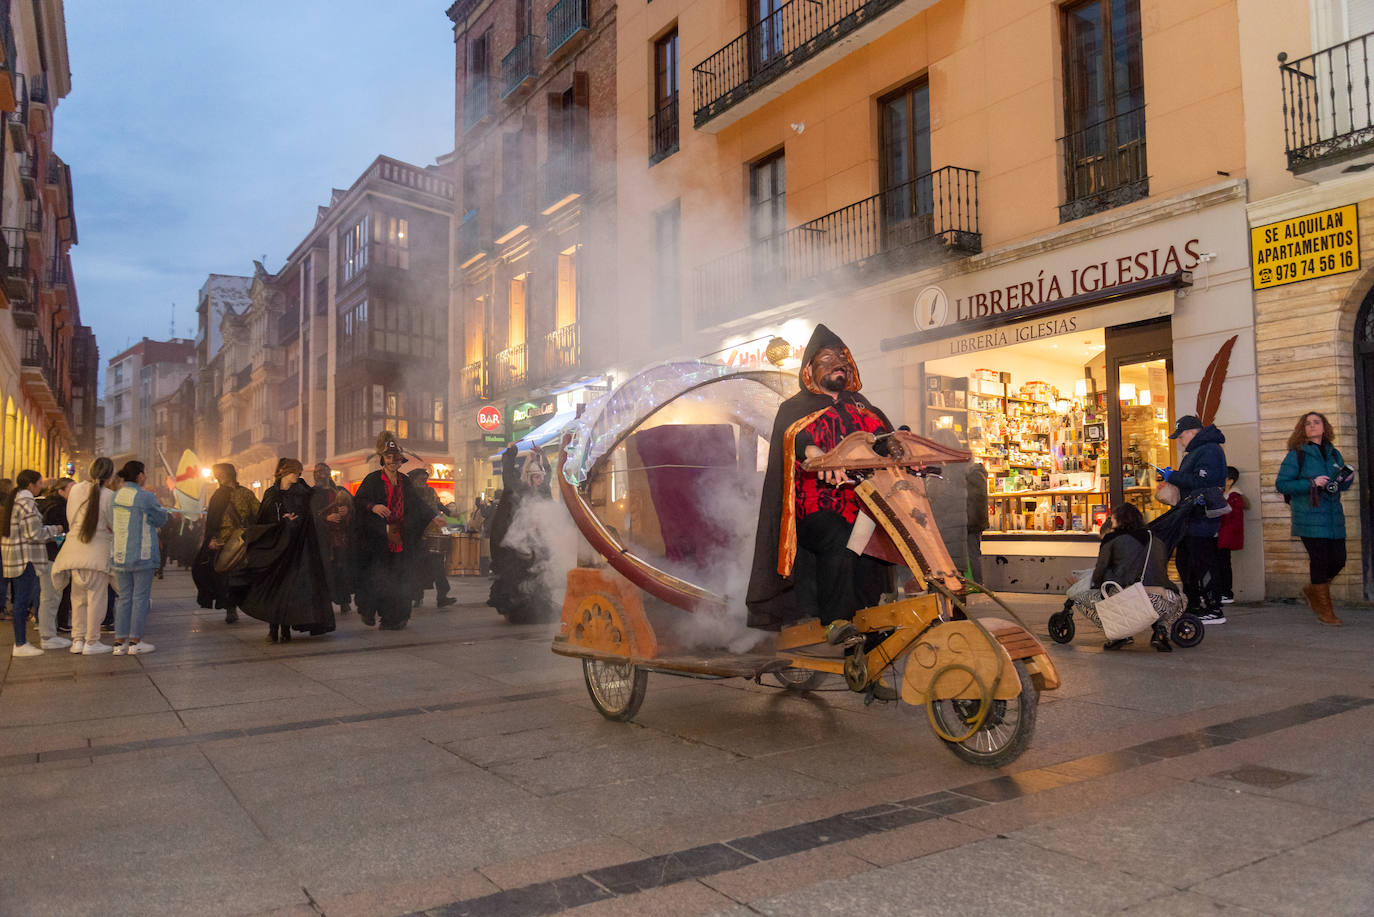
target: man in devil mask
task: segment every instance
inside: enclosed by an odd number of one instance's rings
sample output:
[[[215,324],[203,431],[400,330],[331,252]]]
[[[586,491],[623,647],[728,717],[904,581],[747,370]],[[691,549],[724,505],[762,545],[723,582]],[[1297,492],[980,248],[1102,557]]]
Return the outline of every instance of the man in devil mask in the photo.
[[[881,561],[854,553],[846,547],[861,504],[845,472],[803,472],[802,461],[831,451],[845,436],[858,431],[881,433],[894,429],[886,416],[859,393],[862,384],[852,356],[841,339],[823,325],[817,326],[804,353],[799,378],[801,390],[781,405],[770,438],[769,460],[761,497],[754,559],[747,595],[750,627],[774,630],[807,617],[818,617],[827,627],[827,639],[834,644],[850,644],[861,638],[850,620],[857,610],[876,604],[883,590],[886,572]]]

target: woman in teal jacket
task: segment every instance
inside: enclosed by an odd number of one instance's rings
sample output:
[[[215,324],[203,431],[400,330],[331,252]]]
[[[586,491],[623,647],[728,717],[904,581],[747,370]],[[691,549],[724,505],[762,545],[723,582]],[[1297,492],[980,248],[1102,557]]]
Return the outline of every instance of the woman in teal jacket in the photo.
[[[1344,513],[1340,494],[1349,489],[1354,479],[1353,471],[1345,474],[1345,460],[1333,444],[1334,433],[1328,419],[1319,412],[1308,412],[1299,419],[1288,441],[1288,451],[1279,470],[1275,486],[1289,501],[1292,520],[1291,535],[1301,538],[1309,556],[1310,582],[1302,591],[1319,620],[1324,625],[1339,626],[1343,623],[1335,614],[1330,595],[1330,583],[1345,565],[1346,558]],[[1334,483],[1335,493],[1328,488]]]

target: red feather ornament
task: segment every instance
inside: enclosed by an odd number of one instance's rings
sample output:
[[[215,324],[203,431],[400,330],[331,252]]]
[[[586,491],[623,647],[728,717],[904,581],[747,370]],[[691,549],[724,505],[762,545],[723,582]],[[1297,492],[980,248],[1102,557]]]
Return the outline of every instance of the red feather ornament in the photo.
[[[1197,399],[1196,409],[1197,417],[1204,427],[1212,424],[1219,408],[1222,390],[1226,378],[1230,357],[1239,335],[1233,335],[1220,348],[1209,364],[1200,383]]]

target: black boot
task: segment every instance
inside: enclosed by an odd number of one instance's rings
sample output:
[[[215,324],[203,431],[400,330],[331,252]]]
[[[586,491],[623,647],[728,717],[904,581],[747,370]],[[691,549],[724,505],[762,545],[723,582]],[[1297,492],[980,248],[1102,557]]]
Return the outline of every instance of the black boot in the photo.
[[[1156,624],[1152,629],[1151,645],[1157,652],[1172,652],[1172,646],[1167,635],[1167,631],[1163,626]]]

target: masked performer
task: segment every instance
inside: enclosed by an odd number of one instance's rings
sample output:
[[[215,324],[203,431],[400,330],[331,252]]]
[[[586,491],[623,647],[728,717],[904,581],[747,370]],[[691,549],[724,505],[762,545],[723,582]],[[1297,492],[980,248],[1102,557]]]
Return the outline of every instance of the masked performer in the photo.
[[[781,405],[770,438],[769,457],[760,504],[754,559],[747,596],[750,626],[773,630],[807,617],[818,617],[827,627],[827,639],[834,644],[854,643],[860,638],[850,619],[857,610],[877,603],[887,577],[881,561],[848,551],[847,543],[861,506],[852,483],[843,472],[803,472],[802,461],[831,451],[846,435],[860,431],[879,433],[893,430],[886,416],[860,395],[861,381],[852,357],[842,340],[822,324],[817,326],[805,350],[799,375],[801,390]]]
[[[399,471],[405,460],[394,433],[384,430],[377,440],[377,454],[383,467],[364,478],[354,496],[355,514],[359,520],[359,559],[362,569],[357,583],[359,616],[370,627],[379,616],[381,629],[400,630],[408,623],[411,607],[411,579],[416,573],[415,564],[424,557],[423,533],[435,515],[425,504],[409,479]]]

